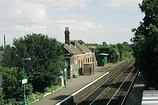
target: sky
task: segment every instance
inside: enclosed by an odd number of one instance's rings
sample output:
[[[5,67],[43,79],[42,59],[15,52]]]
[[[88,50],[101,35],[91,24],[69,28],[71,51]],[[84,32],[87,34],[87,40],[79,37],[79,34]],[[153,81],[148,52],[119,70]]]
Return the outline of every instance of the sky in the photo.
[[[69,27],[70,35],[70,40],[82,40],[87,43],[96,43],[100,44],[105,41],[108,44],[112,44],[121,43],[125,41],[131,43],[130,40],[134,33],[130,31],[133,28],[137,28],[142,20],[143,16],[140,9],[138,5],[143,0],[0,0],[0,45],[3,45],[4,41],[4,34],[6,38],[6,44],[12,44],[14,38],[19,39],[17,38],[23,37],[28,34],[35,33],[41,33],[47,35],[51,38],[55,38],[59,41],[63,43],[65,42],[65,34],[64,36],[65,27]]]

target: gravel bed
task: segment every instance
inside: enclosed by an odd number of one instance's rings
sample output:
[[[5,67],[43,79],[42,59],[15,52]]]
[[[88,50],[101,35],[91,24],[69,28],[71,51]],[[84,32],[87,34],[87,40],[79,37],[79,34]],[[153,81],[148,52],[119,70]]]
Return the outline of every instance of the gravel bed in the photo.
[[[126,101],[125,105],[141,105],[142,99],[143,90],[145,85],[144,84],[145,82],[142,76],[140,75],[142,74],[139,74],[134,84],[132,90],[131,88],[131,92],[130,92]]]

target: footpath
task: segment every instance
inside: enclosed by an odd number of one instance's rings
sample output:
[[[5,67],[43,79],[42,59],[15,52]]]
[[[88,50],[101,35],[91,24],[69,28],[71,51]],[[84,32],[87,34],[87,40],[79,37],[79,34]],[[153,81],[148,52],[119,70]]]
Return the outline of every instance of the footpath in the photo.
[[[54,105],[64,99],[78,90],[85,86],[89,83],[93,81],[102,75],[106,73],[106,71],[104,67],[97,67],[96,71],[94,72],[95,73],[89,76],[80,76],[76,78],[72,78],[74,79],[68,81],[67,83],[67,87],[64,87],[57,91],[49,95],[48,95],[42,99],[30,105]]]

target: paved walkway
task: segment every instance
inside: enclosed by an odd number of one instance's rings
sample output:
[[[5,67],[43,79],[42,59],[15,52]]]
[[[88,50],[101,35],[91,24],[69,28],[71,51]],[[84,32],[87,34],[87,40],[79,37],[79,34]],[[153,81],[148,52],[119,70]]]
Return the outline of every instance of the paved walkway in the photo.
[[[73,80],[67,82],[67,87],[64,87],[58,91],[54,93],[49,95],[42,99],[32,104],[33,105],[54,105],[62,100],[75,92],[83,87],[89,83],[93,81],[105,73],[106,73],[104,69],[103,71],[96,72],[92,75],[88,76],[80,76],[76,78],[73,78]],[[101,69],[100,67],[99,69]]]

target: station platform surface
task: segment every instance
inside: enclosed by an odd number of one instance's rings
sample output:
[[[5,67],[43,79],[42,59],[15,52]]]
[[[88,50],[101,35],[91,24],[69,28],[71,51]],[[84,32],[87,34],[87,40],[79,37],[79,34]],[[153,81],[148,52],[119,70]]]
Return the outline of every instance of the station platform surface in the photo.
[[[71,80],[67,81],[67,86],[62,88],[59,90],[49,95],[48,95],[42,99],[37,101],[36,102],[31,104],[32,105],[54,105],[67,97],[75,92],[88,84],[96,79],[102,75],[106,73],[107,69],[106,71],[103,67],[97,67],[96,72],[95,70],[94,74],[86,76],[81,76],[83,75],[76,77],[78,78],[74,78]]]

